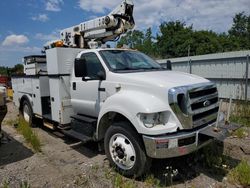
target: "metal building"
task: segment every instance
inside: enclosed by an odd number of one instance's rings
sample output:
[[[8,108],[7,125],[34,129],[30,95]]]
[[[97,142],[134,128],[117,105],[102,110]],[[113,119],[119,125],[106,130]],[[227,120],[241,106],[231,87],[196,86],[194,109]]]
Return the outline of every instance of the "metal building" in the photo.
[[[167,60],[171,60],[173,70],[178,71],[185,72],[198,75],[206,78],[216,83],[218,87],[219,93],[219,98],[230,98],[230,96],[234,99],[250,100],[250,56],[250,50],[245,51],[239,51],[220,53],[211,54],[195,56],[177,58],[157,60],[160,63],[166,63]]]

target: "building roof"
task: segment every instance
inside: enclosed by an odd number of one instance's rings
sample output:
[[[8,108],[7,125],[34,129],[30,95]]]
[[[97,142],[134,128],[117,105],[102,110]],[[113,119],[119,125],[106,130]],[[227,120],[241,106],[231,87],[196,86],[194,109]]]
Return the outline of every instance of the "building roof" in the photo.
[[[217,53],[202,55],[195,56],[183,57],[175,58],[163,59],[157,60],[157,62],[162,63],[166,63],[167,60],[169,60],[174,63],[181,62],[189,61],[190,60],[194,61],[207,60],[217,59],[221,59],[226,58],[224,59],[239,57],[246,57],[247,55],[250,56],[250,50],[245,50],[241,51],[237,51],[229,52]]]

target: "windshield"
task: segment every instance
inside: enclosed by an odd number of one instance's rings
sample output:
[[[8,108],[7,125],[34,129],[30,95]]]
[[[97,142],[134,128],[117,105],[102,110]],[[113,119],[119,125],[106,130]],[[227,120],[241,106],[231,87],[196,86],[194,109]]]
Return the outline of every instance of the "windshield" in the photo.
[[[152,59],[146,55],[142,53],[137,51],[119,50],[102,50],[104,51],[100,51],[100,53],[109,68],[114,71],[127,71],[131,70],[133,71],[140,70],[144,71],[145,70],[153,70],[162,69],[161,66]]]

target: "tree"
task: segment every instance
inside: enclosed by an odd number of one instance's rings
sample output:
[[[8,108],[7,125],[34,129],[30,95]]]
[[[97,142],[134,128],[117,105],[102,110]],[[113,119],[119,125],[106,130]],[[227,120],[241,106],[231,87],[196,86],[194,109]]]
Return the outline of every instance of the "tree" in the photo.
[[[144,35],[142,31],[136,30],[131,31],[127,32],[124,36],[122,36],[117,45],[117,47],[123,47],[123,45],[127,45],[130,48],[135,49],[142,50],[143,41],[144,39]]]
[[[154,41],[153,42],[154,38],[152,35],[152,31],[151,28],[148,28],[145,33],[144,36],[142,51],[143,52],[152,57],[156,57],[158,54],[157,55],[156,45]]]
[[[12,68],[6,67],[1,67],[0,65],[0,75],[9,76],[13,74],[23,74],[24,71],[23,70],[24,68],[22,64],[18,64],[16,65]]]
[[[218,35],[218,40],[221,46],[221,50],[218,52],[222,52],[233,51],[240,50],[240,47],[238,42],[235,38],[231,37],[227,34],[226,33],[222,33]]]
[[[197,32],[193,32],[192,39],[193,39],[193,43],[191,47],[192,47],[193,51],[193,54],[191,55],[199,55],[213,53],[220,52],[222,51],[222,47],[218,39],[218,35],[215,33],[211,31],[195,31]]]
[[[23,74],[24,70],[24,68],[22,64],[17,64],[11,69],[11,73],[14,74]]]
[[[173,57],[183,56],[187,56],[189,47],[193,43],[192,36],[193,31],[192,30],[192,26],[188,27],[185,26],[185,23],[178,21],[174,21],[176,22],[165,22],[160,25],[160,34],[157,35],[157,47],[159,51],[160,56],[164,58]]]
[[[1,66],[0,67],[0,75],[2,75],[6,76],[7,74],[7,67]]]
[[[156,37],[153,36],[151,28],[148,28],[145,33],[139,30],[130,31],[126,35],[122,37],[118,43],[118,47],[121,47],[125,44],[129,46],[130,48],[137,49],[153,57],[162,58],[176,57],[180,57],[190,55],[199,55],[213,53],[241,50],[246,49],[250,49],[250,15],[246,15],[242,12],[235,15],[233,19],[233,24],[228,33],[216,33],[212,31],[208,31],[204,30],[200,31],[193,30],[193,26],[186,26],[184,22],[176,21],[167,22],[163,22],[159,27],[160,32],[156,34]]]
[[[233,19],[233,24],[231,28],[228,33],[229,33],[230,39],[231,40],[235,40],[238,42],[240,49],[250,49],[250,15],[246,16],[244,12],[242,12],[237,14],[236,14],[234,18]]]

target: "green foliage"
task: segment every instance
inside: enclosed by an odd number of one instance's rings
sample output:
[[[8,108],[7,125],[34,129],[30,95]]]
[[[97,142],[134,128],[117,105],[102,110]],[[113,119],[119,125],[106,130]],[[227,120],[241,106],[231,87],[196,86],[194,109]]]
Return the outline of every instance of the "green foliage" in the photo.
[[[107,179],[111,179],[112,183],[112,187],[117,188],[137,188],[136,183],[134,179],[130,179],[126,178],[118,173],[113,170],[115,169],[112,169],[104,168],[105,174],[105,178]]]
[[[145,184],[150,187],[161,187],[160,182],[160,180],[155,178],[153,174],[149,175],[148,175],[145,180]]]
[[[20,183],[20,188],[30,188],[31,187],[27,181],[24,181]],[[10,188],[10,182],[9,182],[5,180],[4,181],[2,184],[2,188]]]
[[[234,18],[233,19],[233,24],[230,30],[229,31],[229,35],[231,38],[235,38],[239,43],[240,48],[243,49],[246,47],[249,49],[250,47],[250,15],[246,16],[244,12],[242,12],[237,14],[236,14]]]
[[[232,170],[229,174],[229,177],[232,182],[239,183],[244,186],[246,187],[250,186],[250,166],[248,162],[244,160],[240,162],[237,167]]]
[[[249,102],[242,101],[238,101],[238,103],[237,101],[233,110],[233,112],[230,118],[230,121],[233,122],[237,123],[243,126],[250,127],[250,102],[248,101]]]
[[[26,122],[23,118],[20,118],[17,129],[24,137],[28,144],[29,143],[31,145],[34,150],[34,151],[39,152],[41,152],[41,144],[39,139],[37,135]]]
[[[123,47],[124,45],[132,49],[135,49],[143,52],[153,57],[157,57],[158,55],[158,53],[156,47],[156,43],[154,42],[155,38],[152,36],[152,32],[151,28],[148,28],[144,34],[142,31],[137,30],[129,31],[126,35],[121,37],[120,41],[118,42],[117,47]]]
[[[81,174],[83,175],[78,175],[76,179],[74,180],[74,184],[79,187],[89,187],[89,177],[85,175]]]
[[[223,160],[222,157],[221,153],[216,151],[216,149],[214,149],[212,145],[208,145],[208,146],[203,148],[203,152],[205,159],[204,161],[206,166],[210,167],[210,168],[214,166],[221,166]]]
[[[9,188],[10,186],[9,185],[10,183],[8,181],[4,180],[2,188]]]
[[[163,22],[159,27],[159,33],[156,34],[156,37],[153,36],[151,28],[149,28],[144,32],[137,30],[131,31],[121,38],[117,46],[121,47],[126,44],[130,48],[139,50],[147,54],[152,57],[157,58],[164,58],[179,57],[191,55],[200,55],[205,54],[239,50],[246,49],[250,49],[250,15],[246,15],[243,11],[242,13],[236,14],[233,20],[233,24],[230,30],[226,33],[216,33],[212,31],[198,31],[194,30],[192,26],[186,26],[184,22],[178,21]]]
[[[20,188],[30,188],[30,186],[28,182],[26,181],[20,183]]]
[[[238,129],[232,133],[232,135],[237,137],[240,138],[244,138],[248,136],[248,134],[245,128],[246,127],[242,127]]]
[[[12,74],[21,74],[25,71],[23,71],[24,68],[22,64],[16,64],[13,68],[12,67],[10,71],[11,73]]]
[[[192,27],[187,27],[184,25],[186,24],[179,21],[175,21],[177,22],[165,22],[163,23],[159,26],[160,30],[160,34],[157,35],[157,46],[159,51],[159,55],[164,58],[173,57],[183,56],[187,56],[188,54],[188,50],[192,44],[193,43],[192,34],[193,34]]]
[[[7,72],[8,68],[9,67],[6,67],[0,66],[0,75],[8,75],[8,70]]]
[[[22,64],[16,64],[15,66],[11,68],[2,66],[0,66],[0,75],[3,75],[8,76],[12,74],[22,74],[23,72],[24,67],[23,66]]]
[[[8,119],[3,121],[3,123],[4,125],[13,126],[16,124],[18,124],[19,120],[18,118],[16,119]]]
[[[157,57],[158,55],[158,53],[156,51],[156,43],[152,42],[156,39],[152,36],[152,32],[151,28],[150,29],[149,27],[145,33],[142,47],[142,51],[147,54],[153,57]]]
[[[217,174],[225,174],[227,171],[226,167],[230,166],[230,161],[228,157],[224,155],[223,154],[223,146],[219,144],[219,142],[214,141],[201,149],[197,154],[201,156],[202,158],[202,165],[206,168],[212,173]]]
[[[122,36],[120,40],[117,45],[119,47],[123,47],[123,45],[127,45],[129,48],[141,50],[142,48],[144,37],[144,35],[142,31],[136,30],[131,31],[127,32],[125,36]]]

